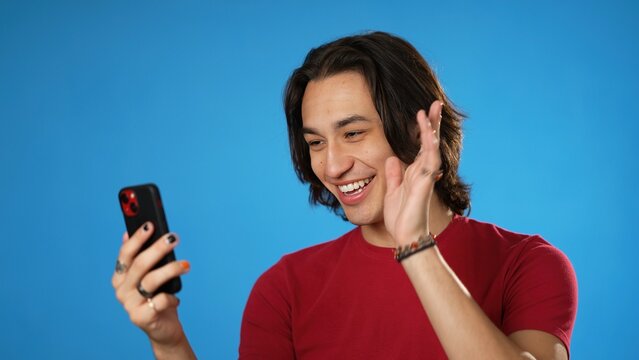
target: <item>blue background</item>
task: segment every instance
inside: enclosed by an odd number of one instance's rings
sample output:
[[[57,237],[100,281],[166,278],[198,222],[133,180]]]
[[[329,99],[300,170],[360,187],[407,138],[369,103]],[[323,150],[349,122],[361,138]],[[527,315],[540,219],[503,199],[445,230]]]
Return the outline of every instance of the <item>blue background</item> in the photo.
[[[0,1],[0,213],[2,245],[0,315],[0,359],[68,358],[73,359],[152,358],[144,334],[133,326],[115,298],[110,281],[124,226],[115,195],[121,186],[152,181],[160,185],[171,228],[182,236],[177,256],[191,260],[192,272],[183,278],[181,319],[200,358],[236,358],[242,310],[254,280],[283,254],[336,237],[351,227],[323,209],[308,207],[306,188],[298,183],[290,166],[281,100],[284,81],[310,48],[341,36],[375,28],[395,33],[412,42],[434,67],[451,99],[468,113],[461,173],[473,186],[473,217],[520,232],[539,233],[566,253],[574,263],[579,283],[579,308],[572,343],[573,358],[628,358],[635,356],[638,238],[633,227],[639,201],[634,181],[638,173],[637,123],[639,74],[638,9],[631,1],[523,2],[353,2],[335,1],[232,4],[200,1]]]

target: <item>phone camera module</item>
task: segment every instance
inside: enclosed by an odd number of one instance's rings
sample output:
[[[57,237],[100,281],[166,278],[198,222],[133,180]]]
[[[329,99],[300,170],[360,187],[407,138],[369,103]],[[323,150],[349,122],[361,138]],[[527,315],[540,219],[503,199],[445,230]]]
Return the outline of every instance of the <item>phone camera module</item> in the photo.
[[[137,216],[139,211],[139,207],[137,197],[135,192],[131,189],[125,189],[121,191],[119,197],[120,203],[124,213],[128,217],[133,217]]]

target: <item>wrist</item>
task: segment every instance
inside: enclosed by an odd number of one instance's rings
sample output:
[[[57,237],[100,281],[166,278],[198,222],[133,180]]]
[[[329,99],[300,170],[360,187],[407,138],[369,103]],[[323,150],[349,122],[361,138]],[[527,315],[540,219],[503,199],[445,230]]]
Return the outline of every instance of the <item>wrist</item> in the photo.
[[[437,261],[440,256],[440,253],[437,245],[436,245],[429,248],[419,252],[411,256],[404,259],[399,263],[408,273],[415,271],[420,273],[433,271],[439,262]]]
[[[173,341],[167,342],[160,342],[151,340],[151,344],[155,358],[159,360],[166,359],[197,359],[188,341],[184,332],[180,331],[179,337]]]
[[[434,239],[437,237],[430,231],[430,227],[426,226],[427,227],[419,227],[415,228],[410,231],[402,232],[392,235],[392,237],[395,242],[396,247],[402,247],[409,246],[413,243],[417,241],[421,238],[430,235]]]
[[[436,243],[433,235],[427,232],[426,234],[418,237],[417,240],[413,241],[408,244],[404,245],[399,245],[394,251],[394,256],[396,261],[401,262],[410,257],[420,252],[426,251],[436,245]]]

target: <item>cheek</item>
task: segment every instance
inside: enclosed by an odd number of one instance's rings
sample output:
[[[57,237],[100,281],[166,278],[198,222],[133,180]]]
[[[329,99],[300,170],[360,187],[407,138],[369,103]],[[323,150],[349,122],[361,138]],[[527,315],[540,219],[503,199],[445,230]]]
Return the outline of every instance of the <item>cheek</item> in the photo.
[[[365,146],[361,148],[360,157],[371,166],[379,169],[379,168],[383,169],[386,159],[395,155],[392,149],[380,129],[380,131],[376,132],[366,141]]]
[[[361,157],[369,166],[384,170],[385,160],[391,156],[395,156],[390,147],[382,146],[378,146],[376,147],[372,147],[367,149],[361,153]]]
[[[322,175],[324,171],[324,161],[315,157],[311,156],[311,167],[314,173],[317,178],[322,179]]]

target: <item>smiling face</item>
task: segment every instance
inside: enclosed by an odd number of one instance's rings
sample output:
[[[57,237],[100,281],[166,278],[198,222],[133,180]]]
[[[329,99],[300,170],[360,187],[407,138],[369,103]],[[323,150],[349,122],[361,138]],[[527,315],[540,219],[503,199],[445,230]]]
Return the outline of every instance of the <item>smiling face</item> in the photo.
[[[319,80],[310,81],[306,88],[302,102],[303,133],[309,148],[313,172],[328,190],[337,198],[350,222],[359,225],[368,225],[383,223],[383,202],[386,186],[384,172],[385,160],[394,154],[384,134],[381,119],[375,107],[367,83],[362,75],[353,71],[339,73]]]

